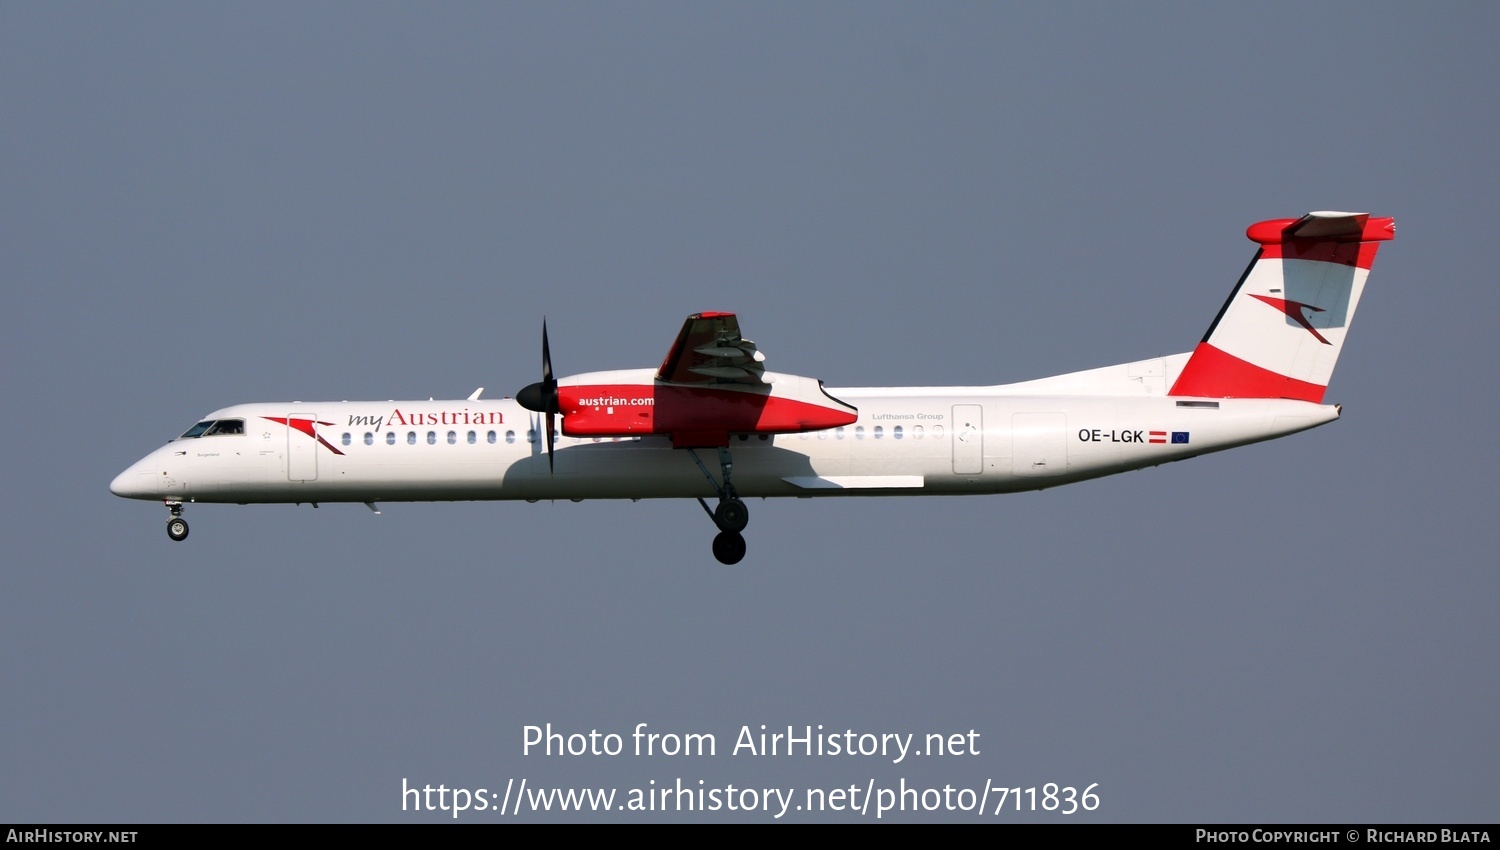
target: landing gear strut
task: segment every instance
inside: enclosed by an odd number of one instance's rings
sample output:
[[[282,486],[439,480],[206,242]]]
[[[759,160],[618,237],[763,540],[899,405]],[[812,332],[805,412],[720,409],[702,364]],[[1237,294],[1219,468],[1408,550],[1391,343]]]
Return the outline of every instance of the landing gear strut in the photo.
[[[738,563],[745,556],[746,544],[741,533],[748,525],[749,517],[748,507],[737,495],[730,479],[732,470],[732,458],[727,448],[719,447],[718,452],[723,484],[716,480],[694,449],[688,449],[691,455],[718,495],[719,501],[716,507],[711,509],[702,497],[697,500],[720,530],[714,539],[712,549],[715,557],[721,564],[730,565]]]
[[[189,531],[189,526],[182,516],[183,505],[180,501],[169,501],[165,502],[170,514],[167,523],[167,534],[171,540],[179,542],[187,538]]]

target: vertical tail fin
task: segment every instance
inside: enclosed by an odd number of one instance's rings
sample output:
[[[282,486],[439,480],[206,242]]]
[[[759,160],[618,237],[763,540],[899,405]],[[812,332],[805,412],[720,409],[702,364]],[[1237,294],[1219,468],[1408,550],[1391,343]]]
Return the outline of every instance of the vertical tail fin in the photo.
[[[1291,398],[1321,403],[1380,242],[1394,238],[1394,220],[1359,213],[1313,212],[1300,218],[1263,221],[1248,227],[1247,236],[1262,246],[1183,369],[1168,395],[1225,398]]]

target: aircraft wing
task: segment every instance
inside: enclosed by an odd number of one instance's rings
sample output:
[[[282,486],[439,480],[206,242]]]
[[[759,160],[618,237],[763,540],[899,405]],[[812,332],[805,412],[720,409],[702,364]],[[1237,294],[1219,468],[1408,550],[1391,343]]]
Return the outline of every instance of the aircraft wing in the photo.
[[[657,380],[676,384],[707,385],[732,383],[762,386],[767,383],[764,377],[764,357],[753,342],[742,338],[736,315],[728,312],[703,312],[689,316],[656,375]]]

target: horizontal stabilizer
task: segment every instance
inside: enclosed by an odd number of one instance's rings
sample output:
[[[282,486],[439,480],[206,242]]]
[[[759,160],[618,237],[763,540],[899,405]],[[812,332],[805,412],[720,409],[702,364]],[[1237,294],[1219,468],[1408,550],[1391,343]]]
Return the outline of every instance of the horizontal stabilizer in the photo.
[[[1370,218],[1368,214],[1331,211],[1310,212],[1298,219],[1282,219],[1260,222],[1247,229],[1247,235],[1251,240],[1264,244],[1275,244],[1291,240],[1308,240],[1338,242],[1386,241],[1394,238],[1394,220],[1390,218]]]

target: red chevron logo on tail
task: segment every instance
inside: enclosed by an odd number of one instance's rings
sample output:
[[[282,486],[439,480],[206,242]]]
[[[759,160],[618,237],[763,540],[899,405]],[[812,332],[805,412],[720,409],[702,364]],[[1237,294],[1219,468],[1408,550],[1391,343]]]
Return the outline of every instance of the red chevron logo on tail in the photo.
[[[1252,297],[1269,305],[1283,312],[1312,334],[1317,339],[1325,345],[1332,344],[1315,329],[1311,325],[1303,311],[1324,312],[1322,308],[1294,301],[1255,294],[1251,294]]]

